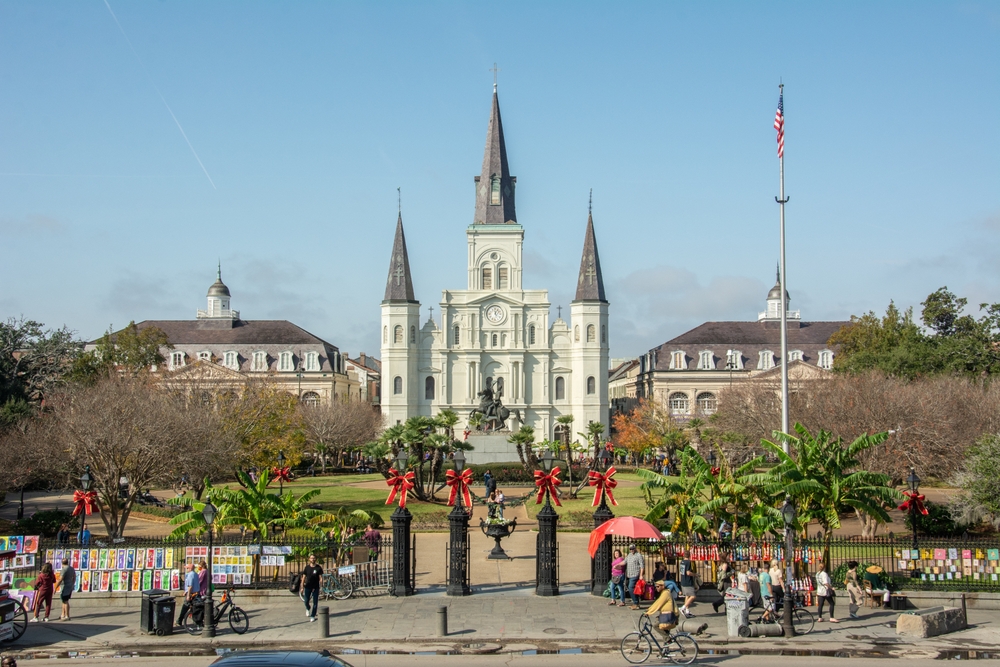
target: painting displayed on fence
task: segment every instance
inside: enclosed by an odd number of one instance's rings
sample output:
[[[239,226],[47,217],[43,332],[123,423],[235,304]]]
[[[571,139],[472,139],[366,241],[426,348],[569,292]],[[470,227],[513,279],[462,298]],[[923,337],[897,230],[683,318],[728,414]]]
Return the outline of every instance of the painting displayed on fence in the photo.
[[[122,592],[148,590],[154,588],[180,591],[182,586],[180,572],[175,563],[174,548],[154,548],[46,549],[45,562],[50,562],[57,574],[67,562],[78,572],[76,590],[81,593],[94,592]]]
[[[912,578],[918,578],[924,581],[941,581],[966,579],[996,581],[1000,580],[1000,549],[995,548],[981,549],[935,548],[937,549],[912,549],[896,550],[897,565],[900,571],[909,571]]]

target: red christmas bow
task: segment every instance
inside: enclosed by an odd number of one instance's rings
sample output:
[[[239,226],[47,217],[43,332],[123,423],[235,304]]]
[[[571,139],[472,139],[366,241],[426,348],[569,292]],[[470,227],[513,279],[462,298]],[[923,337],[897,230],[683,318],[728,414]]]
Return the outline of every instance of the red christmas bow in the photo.
[[[721,473],[721,468],[719,467],[712,467],[710,471],[711,476],[717,476]]]
[[[458,493],[462,492],[462,498],[465,507],[472,508],[471,494],[469,488],[472,481],[472,469],[465,469],[460,474],[450,469],[446,471],[446,483],[451,489],[447,505],[453,507]]]
[[[414,488],[414,474],[411,470],[403,474],[399,473],[395,468],[389,468],[389,476],[386,480],[386,484],[392,488],[389,496],[385,504],[389,505],[395,500],[397,493],[400,495],[399,503],[399,507],[406,508],[407,491]]]
[[[88,491],[84,492],[78,490],[74,492],[73,501],[77,504],[72,514],[74,517],[85,512],[86,515],[90,515],[96,506],[97,496],[96,491]]]
[[[285,467],[283,468],[273,468],[274,477],[271,483],[279,481],[286,482],[291,482],[290,475],[290,467]]]
[[[539,470],[534,471],[535,483],[538,489],[536,504],[540,504],[547,490],[551,498],[557,506],[562,506],[556,492],[556,487],[561,485],[561,480],[557,477],[561,469],[557,466],[552,469],[551,473],[547,474]]]
[[[617,486],[618,482],[613,477],[617,470],[612,466],[603,474],[596,471],[590,471],[588,474],[588,484],[595,487],[595,494],[592,504],[593,508],[599,505],[602,490],[605,492],[613,505],[618,504],[613,495],[613,489]]]
[[[903,495],[907,497],[907,500],[897,507],[901,511],[907,512],[911,510],[911,507],[915,507],[917,512],[923,515],[928,515],[928,511],[925,507],[923,503],[925,496],[911,491],[904,491]]]

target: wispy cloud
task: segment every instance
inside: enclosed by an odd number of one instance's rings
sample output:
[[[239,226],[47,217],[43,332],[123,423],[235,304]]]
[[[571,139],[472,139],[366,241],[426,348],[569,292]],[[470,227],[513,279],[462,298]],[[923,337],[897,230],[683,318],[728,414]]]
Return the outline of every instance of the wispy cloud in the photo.
[[[41,214],[29,214],[20,218],[6,217],[0,218],[0,233],[9,234],[13,236],[31,236],[42,233],[47,234],[64,234],[68,228],[57,218]]]

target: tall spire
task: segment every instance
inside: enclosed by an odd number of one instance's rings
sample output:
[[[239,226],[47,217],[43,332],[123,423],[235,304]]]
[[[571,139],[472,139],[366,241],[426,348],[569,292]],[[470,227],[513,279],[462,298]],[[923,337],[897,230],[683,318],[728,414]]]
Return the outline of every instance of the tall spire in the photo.
[[[606,298],[597,244],[593,226],[592,211],[590,209],[586,230],[575,301],[594,301],[607,302]],[[592,209],[592,205],[587,208]]]
[[[395,236],[384,298],[385,302],[415,302],[414,292],[409,265],[402,220],[400,211],[398,216]]]
[[[476,178],[476,202],[474,224],[493,224],[516,223],[515,202],[515,191],[516,178],[510,176],[507,158],[497,92],[494,87],[491,114],[488,127],[484,157],[481,175]]]

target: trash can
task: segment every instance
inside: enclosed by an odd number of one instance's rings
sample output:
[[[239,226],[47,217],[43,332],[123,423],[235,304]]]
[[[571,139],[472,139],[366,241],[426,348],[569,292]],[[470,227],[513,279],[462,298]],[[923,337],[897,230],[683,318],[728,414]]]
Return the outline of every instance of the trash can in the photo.
[[[749,609],[751,594],[736,588],[728,588],[724,595],[727,615],[727,628],[729,637],[740,637],[740,627],[749,627]]]
[[[161,622],[157,624],[158,606],[158,602],[165,599],[170,601],[170,619],[171,623],[170,632],[172,632],[173,612],[174,607],[173,598],[168,590],[157,589],[151,589],[142,592],[140,622],[140,630],[148,634],[165,634],[168,632],[163,627]]]
[[[154,608],[153,629],[157,636],[169,635],[173,634],[176,604],[176,599],[172,596],[159,597],[154,599],[153,604]]]

